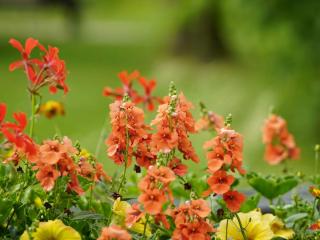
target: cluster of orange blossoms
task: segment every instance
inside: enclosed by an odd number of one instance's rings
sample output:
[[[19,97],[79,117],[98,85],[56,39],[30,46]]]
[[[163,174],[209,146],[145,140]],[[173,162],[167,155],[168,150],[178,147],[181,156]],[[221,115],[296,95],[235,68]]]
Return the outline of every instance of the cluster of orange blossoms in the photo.
[[[196,154],[191,142],[188,137],[189,133],[195,133],[195,121],[190,111],[193,106],[190,102],[188,102],[182,93],[178,97],[174,89],[168,98],[163,99],[166,102],[159,106],[158,113],[156,117],[151,123],[151,125],[156,125],[157,130],[152,136],[152,140],[151,144],[153,148],[153,151],[158,152],[168,153],[177,148],[183,155],[184,159],[190,159],[197,163],[200,161]]]
[[[144,212],[153,215],[158,215],[162,213],[162,208],[165,203],[169,201],[173,204],[173,197],[169,185],[171,182],[175,180],[175,174],[170,168],[162,166],[158,167],[154,166],[150,166],[145,177],[140,181],[138,186],[142,193],[141,194],[138,199],[138,202],[143,206]]]
[[[143,141],[148,139],[147,127],[144,123],[144,114],[143,110],[135,106],[134,102],[116,100],[114,103],[110,104],[110,115],[111,121],[112,131],[110,135],[106,141],[108,148],[107,152],[109,157],[117,164],[125,164],[130,165],[132,157],[134,152],[134,148],[137,147],[138,148],[136,152],[140,152],[139,147],[143,146]]]
[[[198,129],[205,129],[210,126],[217,131],[217,136],[204,144],[204,148],[208,150],[207,154],[208,166],[208,171],[210,175],[207,181],[209,189],[203,193],[204,197],[214,193],[222,196],[228,208],[232,212],[238,212],[245,199],[244,194],[232,190],[232,185],[235,180],[234,176],[226,172],[230,169],[234,173],[236,169],[241,175],[245,174],[245,170],[242,168],[243,156],[243,140],[240,134],[230,128],[228,123],[226,127],[222,124],[223,118],[214,113],[206,113],[198,124]]]
[[[195,200],[189,201],[182,205],[172,211],[172,216],[176,227],[173,233],[172,240],[186,240],[190,239],[209,240],[211,239],[209,233],[212,233],[216,230],[211,226],[213,225],[204,219],[210,214],[211,210],[206,201],[202,199]]]
[[[16,165],[22,156],[26,156],[29,159],[35,155],[37,151],[36,146],[32,139],[28,135],[24,133],[24,131],[27,125],[27,116],[23,113],[14,113],[13,116],[17,123],[5,122],[4,121],[6,114],[6,106],[4,103],[0,103],[0,132],[4,135],[7,140],[9,144],[14,146],[13,150],[13,154],[6,161],[13,161]]]
[[[23,69],[29,81],[29,91],[33,93],[37,93],[40,88],[44,86],[49,86],[50,93],[56,93],[58,89],[63,89],[66,94],[68,91],[68,87],[65,82],[67,73],[66,72],[65,62],[59,58],[59,49],[55,47],[49,46],[47,50],[42,44],[41,44],[36,40],[32,38],[28,38],[25,43],[24,47],[20,42],[15,39],[10,39],[9,43],[20,52],[22,59],[14,62],[10,64],[9,69],[11,71],[19,68]],[[40,58],[31,58],[31,53],[36,46],[44,55]]]
[[[62,141],[56,140],[47,140],[43,142],[43,144],[39,146],[37,156],[33,158],[34,168],[38,170],[36,177],[43,188],[47,191],[49,191],[53,189],[56,179],[61,176],[69,176],[70,180],[66,189],[74,191],[80,195],[84,192],[79,184],[78,175],[86,178],[92,181],[98,181],[102,179],[110,181],[110,177],[106,175],[101,164],[94,162],[89,162],[89,157],[81,155],[76,148],[73,147],[71,140],[66,137],[64,137]],[[74,160],[76,157],[80,158],[78,162]]]
[[[286,121],[281,117],[274,114],[271,114],[265,122],[263,129],[263,142],[266,146],[265,151],[265,158],[268,163],[272,165],[276,165],[287,159],[298,159],[300,154],[300,149],[296,145],[295,140],[292,134],[288,130]]]
[[[130,240],[132,239],[130,234],[125,230],[118,226],[114,225],[111,225],[113,226],[103,228],[100,237],[96,240],[115,240],[113,239],[120,240]]]
[[[153,111],[155,108],[155,102],[162,103],[162,99],[158,97],[152,96],[152,92],[156,86],[156,81],[152,79],[148,81],[145,77],[141,76],[139,71],[136,70],[131,73],[124,71],[119,73],[118,76],[122,84],[122,87],[113,89],[109,87],[105,87],[103,91],[103,95],[107,97],[112,97],[118,100],[122,100],[125,95],[129,96],[133,103],[137,104],[142,103],[146,106],[149,111]],[[133,88],[133,82],[136,81],[143,87],[144,94],[140,94],[135,90]]]

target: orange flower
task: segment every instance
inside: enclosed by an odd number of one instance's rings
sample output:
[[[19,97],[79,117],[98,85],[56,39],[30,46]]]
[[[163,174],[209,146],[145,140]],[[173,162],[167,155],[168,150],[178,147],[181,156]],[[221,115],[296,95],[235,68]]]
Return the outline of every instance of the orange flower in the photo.
[[[190,205],[190,209],[192,213],[202,218],[204,218],[208,216],[211,211],[211,209],[206,201],[202,199],[199,199],[191,201]]]
[[[231,212],[237,212],[239,211],[242,204],[245,200],[245,195],[236,191],[231,191],[231,190],[223,194],[223,198],[228,208]]]
[[[216,172],[215,171],[214,175],[210,176],[207,181],[210,187],[211,191],[217,194],[223,194],[229,191],[231,186],[234,181],[234,177],[231,175],[227,175],[226,171],[220,170]]]
[[[192,239],[196,240],[197,239],[203,239],[207,240],[211,239],[209,233],[214,232],[214,228],[208,222],[203,219],[208,216],[211,210],[206,201],[202,199],[197,200],[189,201],[184,204],[173,210],[171,214],[174,220],[176,227],[173,234],[172,239],[181,240],[181,239],[185,240]]]
[[[96,240],[130,240],[132,239],[129,233],[125,230],[118,226],[114,225],[113,225],[109,227],[104,227],[101,232],[101,234],[99,238]]]
[[[182,92],[179,96],[173,95],[169,97],[165,98],[164,103],[158,107],[158,113],[155,119],[150,123],[157,126],[157,132],[153,134],[152,139],[152,143],[153,151],[156,153],[160,151],[167,153],[176,148],[182,153],[185,159],[190,159],[195,162],[199,162],[199,159],[194,150],[190,140],[188,138],[188,133],[195,133],[195,122],[190,111],[192,104],[186,100]]]
[[[214,228],[208,223],[204,221],[195,221],[193,222],[192,222],[180,225],[180,227],[175,229],[173,233],[172,240],[210,240],[211,238],[212,237],[208,234],[214,232]]]
[[[167,127],[160,130],[155,134],[152,137],[152,142],[153,146],[156,150],[156,152],[161,151],[165,153],[167,153],[178,146],[178,135],[176,131],[171,131],[169,127]]]
[[[52,165],[58,163],[59,160],[63,158],[70,153],[70,154],[74,154],[78,151],[70,144],[70,140],[66,137],[62,140],[65,141],[61,143],[57,140],[47,140],[40,146],[39,151],[40,157],[40,161],[45,164],[49,164]]]
[[[147,189],[139,196],[138,201],[143,205],[145,212],[154,215],[161,213],[162,209],[162,207],[167,200],[165,196],[164,192],[158,189]]]
[[[110,135],[106,141],[106,145],[108,146],[108,156],[117,164],[123,164],[125,160],[125,153],[127,150],[127,164],[130,165],[133,153],[134,148],[144,139],[148,137],[148,135],[146,131],[147,127],[144,123],[144,114],[142,110],[134,105],[134,103],[130,102],[115,101],[114,103],[110,104],[110,115],[112,127],[112,131]]]
[[[49,191],[53,189],[55,182],[55,181],[60,175],[58,171],[51,165],[46,165],[42,167],[41,167],[37,173],[36,176],[37,179],[40,183],[44,190]]]
[[[75,192],[79,195],[85,194],[84,193],[84,191],[81,187],[77,176],[76,173],[71,173],[70,176],[71,180],[68,184],[67,186],[67,190],[71,191],[71,190]]]
[[[293,135],[289,133],[287,128],[287,124],[285,120],[279,116],[272,114],[265,122],[263,129],[263,142],[266,146],[265,151],[265,159],[269,164],[274,165],[278,164],[286,159],[298,159],[300,154],[300,149],[296,145]]]

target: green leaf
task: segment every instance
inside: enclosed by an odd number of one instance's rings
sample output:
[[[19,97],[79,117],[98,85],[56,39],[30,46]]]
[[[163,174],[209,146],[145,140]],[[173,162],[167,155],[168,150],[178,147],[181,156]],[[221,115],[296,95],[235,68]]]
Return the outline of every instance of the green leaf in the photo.
[[[292,215],[285,219],[285,223],[288,228],[294,227],[293,226],[295,223],[296,222],[309,216],[308,215],[307,213],[298,213],[293,215]]]
[[[12,201],[8,199],[0,199],[0,224],[2,225],[6,220],[9,216],[13,206],[13,201]]]
[[[260,201],[261,195],[259,194],[255,194],[257,195],[252,196],[245,201],[242,205],[240,211],[246,213],[251,211],[257,208]]]
[[[251,186],[258,192],[265,197],[271,200],[284,194],[288,192],[296,186],[298,185],[298,181],[296,177],[292,176],[280,177],[268,176],[270,177],[261,176],[255,173],[251,173],[247,175],[248,184]]]

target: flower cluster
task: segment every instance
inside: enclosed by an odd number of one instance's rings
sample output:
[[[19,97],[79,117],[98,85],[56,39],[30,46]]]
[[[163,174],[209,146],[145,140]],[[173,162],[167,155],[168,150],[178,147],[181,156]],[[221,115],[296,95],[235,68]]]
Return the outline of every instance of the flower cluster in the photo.
[[[201,239],[206,240],[210,240],[211,238],[210,233],[213,233],[215,230],[210,222],[206,221],[205,218],[210,214],[211,210],[206,201],[202,199],[198,199],[196,200],[188,201],[172,211],[172,215],[176,227],[173,233],[172,239],[175,240]]]
[[[155,125],[157,127],[156,131],[152,136],[152,140],[151,144],[154,152],[158,152],[169,153],[173,150],[177,148],[183,155],[184,159],[188,160],[189,159],[197,163],[200,161],[193,147],[191,142],[188,137],[189,133],[195,133],[195,121],[190,111],[192,104],[186,100],[185,96],[182,93],[178,96],[174,87],[175,86],[171,86],[169,97],[165,98],[165,103],[161,104],[158,109],[158,113],[155,119],[151,123],[151,125]]]
[[[32,38],[28,38],[25,43],[24,47],[20,42],[15,39],[10,39],[9,43],[20,52],[22,59],[14,62],[10,64],[9,69],[10,71],[14,71],[15,69],[22,68],[24,71],[29,81],[29,91],[36,94],[41,87],[48,86],[51,93],[56,93],[58,89],[63,89],[66,94],[68,91],[68,87],[65,82],[66,78],[66,71],[65,62],[59,58],[59,49],[56,47],[49,46],[47,50],[39,41]],[[40,58],[31,58],[31,53],[36,46],[44,55]]]
[[[175,175],[171,169],[167,167],[162,166],[158,167],[154,166],[150,166],[145,177],[140,180],[138,187],[142,192],[138,199],[139,203],[143,206],[144,212],[152,215],[156,215],[161,213],[163,209],[164,204],[169,201],[173,202],[173,197],[169,185],[171,182],[175,180]]]
[[[222,128],[218,130],[218,135],[211,140],[205,143],[204,146],[208,151],[207,155],[208,163],[208,171],[210,176],[207,180],[209,187],[209,189],[203,193],[206,196],[212,193],[222,195],[225,202],[226,202],[227,206],[231,212],[238,212],[242,203],[245,199],[244,195],[236,191],[232,191],[231,189],[235,179],[233,176],[228,174],[226,171],[230,169],[233,173],[236,169],[240,174],[245,174],[245,171],[242,167],[243,140],[241,135],[227,126],[226,128]]]
[[[0,131],[5,137],[9,143],[14,146],[11,156],[6,161],[13,161],[16,165],[24,155],[28,159],[32,159],[36,154],[37,150],[36,145],[32,139],[28,135],[24,133],[27,125],[27,119],[26,114],[21,112],[12,114],[16,122],[17,123],[5,122],[4,121],[6,114],[6,105],[0,102]]]
[[[288,130],[286,121],[281,117],[274,114],[271,114],[268,119],[267,118],[263,127],[263,142],[266,146],[265,151],[265,158],[268,163],[272,165],[275,165],[287,159],[295,159],[299,158],[300,153],[300,149],[296,145],[295,140],[292,134]]]
[[[130,97],[135,104],[142,103],[146,106],[149,111],[153,111],[155,108],[155,102],[161,103],[162,99],[158,97],[152,96],[152,93],[156,86],[156,81],[152,79],[153,80],[147,80],[145,77],[141,76],[139,71],[136,70],[131,73],[126,72],[128,71],[123,71],[118,74],[118,76],[122,84],[122,87],[113,89],[109,87],[105,87],[103,91],[103,95],[107,97],[112,97],[117,100],[121,100],[126,94]],[[133,88],[133,82],[136,81],[143,87],[144,94],[140,94],[135,90]]]
[[[100,163],[91,164],[89,161],[89,157],[84,154],[82,150],[80,153],[72,144],[71,140],[65,136],[62,141],[58,140],[45,140],[42,145],[39,146],[37,156],[32,160],[35,165],[33,169],[37,170],[36,178],[44,189],[48,191],[52,190],[58,177],[68,176],[70,180],[66,189],[74,191],[80,195],[85,193],[79,183],[78,176],[79,175],[93,181],[98,181],[102,179],[110,181],[110,177],[106,175]],[[77,164],[74,159],[78,154],[79,156],[79,161]]]
[[[116,164],[121,165],[121,164],[130,165],[134,152],[134,148],[138,146],[140,147],[144,145],[141,142],[148,138],[147,127],[144,123],[144,112],[140,108],[136,107],[134,103],[124,99],[123,101],[118,100],[111,104],[110,105],[110,115],[111,121],[112,131],[107,140],[106,141],[108,155]]]

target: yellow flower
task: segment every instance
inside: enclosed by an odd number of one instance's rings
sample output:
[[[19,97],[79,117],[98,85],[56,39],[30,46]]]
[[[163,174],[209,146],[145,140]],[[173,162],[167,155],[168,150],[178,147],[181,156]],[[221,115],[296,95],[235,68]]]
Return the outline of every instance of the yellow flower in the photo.
[[[42,198],[37,197],[34,199],[34,203],[37,208],[42,208],[43,207],[43,203],[41,199]]]
[[[292,239],[294,235],[294,231],[290,229],[287,229],[282,221],[282,220],[271,214],[264,214],[262,217],[262,221],[265,221],[270,227],[275,237],[280,237],[286,239]]]
[[[310,192],[314,197],[319,198],[320,198],[320,189],[316,188],[313,186],[311,186],[309,190],[310,190]]]
[[[51,220],[47,222],[41,222],[35,232],[32,233],[33,240],[81,240],[81,237],[79,233],[71,227],[64,225],[62,221],[61,220],[57,220],[51,221]],[[24,239],[22,240],[26,240],[28,239]]]
[[[38,112],[43,115],[50,119],[51,118],[56,116],[57,115],[64,115],[65,113],[64,107],[62,103],[55,101],[47,101],[47,102],[41,105]]]
[[[246,213],[238,213],[242,225],[245,230],[245,233],[248,239],[253,240],[270,240],[274,237],[281,237],[285,239],[292,239],[295,233],[290,229],[286,229],[284,223],[280,219],[275,216],[271,214],[262,214],[259,208],[250,212]],[[226,220],[221,221],[217,231],[217,236],[222,240],[228,240],[229,238],[233,240],[243,240],[243,237],[241,233],[240,228],[238,221],[236,217],[231,220]]]
[[[273,236],[273,232],[271,231],[270,226],[261,221],[261,213],[259,210],[255,210],[248,213],[238,213],[242,225],[245,229],[245,233],[248,239],[257,240],[271,240]],[[243,240],[242,234],[240,230],[240,226],[238,222],[236,216],[231,220],[226,219],[220,222],[220,224],[217,230],[217,236],[222,240],[230,240],[228,239],[237,240]]]
[[[134,232],[136,232],[142,234],[144,233],[144,229],[146,221],[146,218],[144,217],[142,217],[139,221],[133,224],[129,229]],[[152,235],[150,224],[148,224],[146,228],[145,234],[148,238],[149,237]]]
[[[20,236],[20,240],[30,240],[30,239],[29,235],[27,231],[23,231],[25,232]]]

